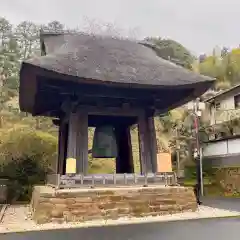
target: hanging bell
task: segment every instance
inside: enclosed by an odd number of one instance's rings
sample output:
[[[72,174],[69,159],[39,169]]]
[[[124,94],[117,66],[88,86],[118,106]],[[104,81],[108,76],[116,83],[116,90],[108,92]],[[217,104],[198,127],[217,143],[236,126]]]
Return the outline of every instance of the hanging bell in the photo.
[[[92,153],[92,157],[95,158],[116,158],[118,154],[117,149],[117,144],[114,129],[112,126],[100,126],[95,128],[93,143]]]

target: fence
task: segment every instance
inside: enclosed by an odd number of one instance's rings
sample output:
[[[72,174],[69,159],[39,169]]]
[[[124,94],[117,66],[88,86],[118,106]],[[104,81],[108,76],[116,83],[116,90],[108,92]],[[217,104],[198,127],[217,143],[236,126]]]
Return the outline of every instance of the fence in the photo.
[[[176,173],[171,172],[169,173],[149,173],[144,175],[138,174],[95,174],[91,175],[71,174],[65,175],[53,174],[48,176],[47,180],[47,184],[54,187],[62,189],[63,188],[84,188],[88,187],[91,188],[98,187],[131,186],[138,185],[136,186],[159,185],[176,185],[177,181]]]

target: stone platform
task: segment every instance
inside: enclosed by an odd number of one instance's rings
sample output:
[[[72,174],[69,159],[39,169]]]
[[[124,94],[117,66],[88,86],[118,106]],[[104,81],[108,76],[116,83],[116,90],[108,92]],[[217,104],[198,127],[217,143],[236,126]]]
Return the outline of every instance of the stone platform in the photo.
[[[181,187],[179,186],[168,187],[162,186],[135,187],[99,188],[91,189],[87,188],[71,189],[56,189],[46,186],[35,186],[33,193],[31,204],[32,217],[35,222],[40,224],[50,222],[82,222],[100,219],[116,219],[126,217],[142,217],[164,215],[178,213],[186,211],[197,211],[197,206],[195,196],[192,188]]]

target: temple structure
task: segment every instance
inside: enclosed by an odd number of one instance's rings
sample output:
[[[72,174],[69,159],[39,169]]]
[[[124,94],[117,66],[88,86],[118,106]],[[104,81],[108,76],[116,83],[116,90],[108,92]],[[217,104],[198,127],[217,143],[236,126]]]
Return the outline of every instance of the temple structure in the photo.
[[[115,219],[121,217],[145,217],[180,212],[187,210],[195,211],[197,207],[195,196],[192,189],[168,184],[168,174],[156,174],[157,168],[157,152],[154,119],[155,114],[163,113],[186,103],[202,95],[213,83],[213,79],[189,71],[157,56],[154,45],[144,42],[135,42],[121,39],[81,34],[41,33],[41,48],[42,56],[22,62],[20,76],[20,109],[35,116],[47,116],[53,118],[53,122],[59,126],[59,149],[57,173],[54,181],[48,181],[48,186],[35,186],[32,197],[31,206],[34,221],[41,223],[56,221],[83,221],[101,219]],[[88,174],[88,127],[102,128],[110,125],[114,132],[114,136],[116,159],[116,174],[98,176]],[[137,177],[134,173],[130,129],[133,124],[138,126],[139,137],[141,173]],[[67,158],[76,159],[77,174],[72,176],[65,174]],[[97,184],[93,181],[97,176]],[[173,181],[175,176],[170,176]]]
[[[35,116],[47,116],[54,118],[53,122],[59,126],[59,148],[58,173],[64,174],[67,157],[77,159],[77,173],[88,173],[88,127],[107,125],[113,126],[115,130],[118,148],[118,155],[116,159],[116,165],[117,173],[130,173],[134,171],[130,133],[130,126],[138,124],[140,147],[140,160],[142,173],[151,172],[156,172],[156,138],[153,117],[157,114],[165,112],[188,102],[203,94],[213,83],[213,79],[191,72],[158,57],[154,50],[154,46],[143,43],[120,39],[82,34],[41,33],[41,48],[42,56],[23,62],[20,74],[20,109]]]

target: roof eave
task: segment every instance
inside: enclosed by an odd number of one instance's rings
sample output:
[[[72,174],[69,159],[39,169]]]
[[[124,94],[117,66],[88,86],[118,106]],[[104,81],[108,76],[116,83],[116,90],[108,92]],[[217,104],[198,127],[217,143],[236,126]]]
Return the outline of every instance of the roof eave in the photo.
[[[232,87],[231,88],[216,94],[216,95],[205,100],[204,102],[208,102],[210,103],[215,101],[216,99],[217,101],[217,98],[221,97],[226,94],[232,92],[230,91],[234,91],[235,89],[240,87],[240,84],[237,85]]]

